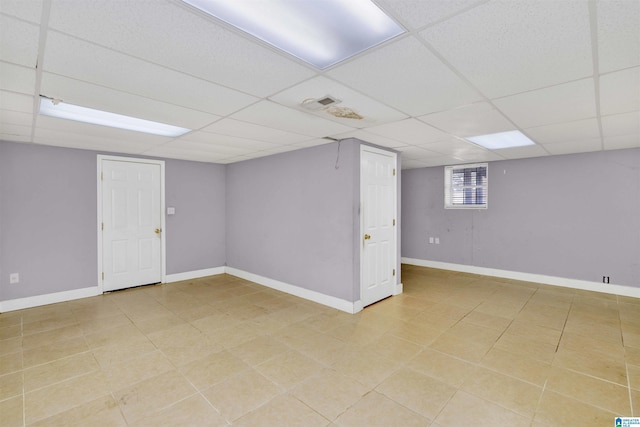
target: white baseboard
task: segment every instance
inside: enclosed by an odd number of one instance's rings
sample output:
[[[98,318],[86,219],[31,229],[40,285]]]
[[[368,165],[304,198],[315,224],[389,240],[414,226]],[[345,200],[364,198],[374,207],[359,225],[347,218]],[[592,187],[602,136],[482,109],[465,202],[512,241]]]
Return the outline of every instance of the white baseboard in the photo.
[[[166,275],[164,283],[171,283],[226,273],[249,281],[330,307],[352,314],[359,312],[363,309],[361,300],[352,302],[283,282],[240,270],[235,268],[222,266],[218,267],[174,274]],[[86,288],[4,301],[0,301],[0,313],[78,299],[100,295],[99,287]],[[393,295],[397,295],[403,292],[403,285],[400,283],[395,286]]]
[[[327,306],[352,314],[362,310],[362,304],[358,302],[351,302],[297,286],[258,275],[231,267],[226,267],[226,273],[274,289]]]
[[[505,270],[450,263],[409,258],[402,257],[401,262],[406,264],[476,274],[538,283],[604,293],[640,298],[640,288],[613,284],[606,284],[582,280],[528,273],[516,272]]]
[[[186,280],[190,280],[208,276],[223,274],[227,271],[225,266],[218,267],[205,269],[187,272],[172,274],[165,276],[165,283],[171,283]]]
[[[100,295],[100,293],[97,286],[95,287],[84,288],[47,294],[2,301],[0,301],[0,313],[46,305]]]

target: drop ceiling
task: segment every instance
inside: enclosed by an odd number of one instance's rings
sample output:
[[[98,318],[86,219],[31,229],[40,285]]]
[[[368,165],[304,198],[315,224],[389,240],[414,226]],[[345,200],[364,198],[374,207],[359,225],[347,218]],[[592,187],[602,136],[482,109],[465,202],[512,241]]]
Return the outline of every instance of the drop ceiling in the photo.
[[[403,168],[410,168],[640,147],[640,2],[633,0],[496,1],[458,0],[378,0],[374,1],[406,30],[405,34],[322,71],[246,35],[178,0],[0,0],[0,140],[226,164],[331,142],[327,139],[355,138],[401,151]],[[37,115],[39,95],[61,99],[65,102],[194,129],[179,138],[168,138]],[[490,151],[466,141],[464,137],[519,129],[537,144],[533,146]],[[302,106],[303,102],[329,95],[341,102],[337,105],[355,111],[362,119],[336,117],[323,109],[311,110]]]

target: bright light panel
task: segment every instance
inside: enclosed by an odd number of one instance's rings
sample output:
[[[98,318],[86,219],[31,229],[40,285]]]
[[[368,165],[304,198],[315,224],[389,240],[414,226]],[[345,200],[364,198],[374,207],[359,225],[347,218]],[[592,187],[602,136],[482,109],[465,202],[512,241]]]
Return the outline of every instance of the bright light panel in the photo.
[[[503,132],[478,136],[468,137],[464,138],[479,145],[489,149],[500,149],[534,145],[535,143],[519,131],[506,131],[508,132]]]
[[[326,68],[403,33],[403,29],[370,0],[182,0],[185,2],[236,27],[241,30],[320,69]]]
[[[61,102],[55,104],[53,100],[45,97],[40,97],[40,114],[60,118],[117,128],[147,133],[170,137],[176,137],[184,134],[190,131],[189,129],[156,122],[131,117]]]

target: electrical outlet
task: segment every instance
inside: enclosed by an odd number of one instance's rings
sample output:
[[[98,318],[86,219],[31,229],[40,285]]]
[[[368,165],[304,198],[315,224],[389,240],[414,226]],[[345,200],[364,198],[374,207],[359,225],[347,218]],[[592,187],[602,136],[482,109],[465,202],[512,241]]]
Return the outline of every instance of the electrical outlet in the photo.
[[[433,237],[429,237],[429,244],[433,244],[434,243],[434,239]]]
[[[435,243],[436,245],[440,244],[440,240],[439,237],[435,237]]]
[[[9,276],[9,280],[10,284],[15,284],[19,283],[19,273],[11,273]]]
[[[608,276],[603,276],[602,279],[603,283],[608,284],[610,283],[610,277]]]

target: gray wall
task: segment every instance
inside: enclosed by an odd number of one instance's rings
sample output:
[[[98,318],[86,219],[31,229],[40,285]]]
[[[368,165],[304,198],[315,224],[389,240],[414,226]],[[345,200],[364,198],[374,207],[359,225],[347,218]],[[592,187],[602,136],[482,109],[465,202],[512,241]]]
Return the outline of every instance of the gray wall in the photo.
[[[412,258],[599,282],[603,275],[610,276],[612,283],[640,288],[640,149],[622,150],[495,162],[489,163],[489,208],[485,210],[445,210],[443,198],[443,167],[404,170],[402,189],[402,256]],[[428,244],[428,236],[440,237],[441,245]]]
[[[176,215],[166,216],[167,264],[167,274],[195,271],[206,268],[224,266],[226,261],[226,233],[225,229],[226,219],[225,199],[226,189],[226,170],[224,165],[175,160],[165,160],[165,186],[166,206],[176,207]]]
[[[97,152],[0,141],[0,301],[90,287],[97,285]],[[166,205],[176,207],[176,215],[168,217],[166,223],[167,273],[172,274],[222,266],[225,262],[225,167],[221,165],[173,160],[165,160]],[[9,273],[20,272],[20,284],[9,285]]]
[[[235,268],[353,302],[359,298],[359,198],[359,142],[350,140],[341,142],[339,168],[335,169],[337,154],[337,143],[236,163],[227,166],[227,264]]]

